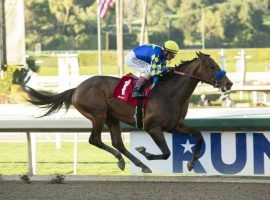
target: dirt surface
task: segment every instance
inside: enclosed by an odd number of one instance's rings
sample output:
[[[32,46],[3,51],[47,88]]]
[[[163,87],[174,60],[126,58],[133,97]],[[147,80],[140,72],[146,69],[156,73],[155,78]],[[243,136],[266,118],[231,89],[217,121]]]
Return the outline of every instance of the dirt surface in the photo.
[[[203,182],[197,183],[175,182],[113,182],[96,181],[68,182],[61,184],[53,184],[43,181],[35,181],[30,184],[26,184],[20,181],[0,181],[0,200],[7,200],[54,200],[62,199],[67,200],[75,200],[80,199],[85,200],[96,199],[104,200],[109,199],[120,200],[128,200],[132,199],[141,200],[157,200],[182,199],[189,200],[204,199],[211,200],[209,199],[217,200],[221,199],[236,200],[268,200],[270,196],[270,183],[211,183]]]

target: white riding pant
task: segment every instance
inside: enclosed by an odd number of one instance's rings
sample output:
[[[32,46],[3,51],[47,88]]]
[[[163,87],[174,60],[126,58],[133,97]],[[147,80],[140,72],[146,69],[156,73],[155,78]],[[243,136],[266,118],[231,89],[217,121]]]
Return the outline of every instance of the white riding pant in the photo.
[[[147,79],[150,79],[151,70],[150,72],[151,67],[150,64],[149,64],[146,62],[137,58],[134,52],[135,51],[130,51],[125,58],[125,63],[130,67],[135,70],[141,72],[139,73],[143,73],[143,75],[142,76]]]

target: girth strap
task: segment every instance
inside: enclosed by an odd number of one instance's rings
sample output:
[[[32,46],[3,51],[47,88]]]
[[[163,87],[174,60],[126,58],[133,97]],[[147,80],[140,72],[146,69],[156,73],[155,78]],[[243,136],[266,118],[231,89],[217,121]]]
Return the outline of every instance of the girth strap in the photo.
[[[139,98],[138,100],[137,98],[137,104],[136,108],[135,113],[136,126],[139,130],[140,129],[143,127],[143,98]]]

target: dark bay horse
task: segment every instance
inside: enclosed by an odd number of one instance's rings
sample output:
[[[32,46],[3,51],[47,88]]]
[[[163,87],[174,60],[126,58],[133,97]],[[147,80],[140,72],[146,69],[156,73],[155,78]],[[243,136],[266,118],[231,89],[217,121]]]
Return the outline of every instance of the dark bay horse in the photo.
[[[199,156],[202,143],[202,135],[200,131],[186,126],[183,121],[187,113],[190,97],[197,85],[200,81],[205,82],[224,91],[230,90],[232,83],[224,74],[220,77],[216,76],[222,71],[216,62],[208,55],[198,52],[196,58],[190,61],[186,61],[175,67],[174,72],[167,73],[163,79],[153,88],[148,97],[148,102],[144,110],[143,128],[151,137],[161,151],[161,154],[155,155],[147,152],[145,147],[137,147],[136,149],[149,160],[167,159],[171,154],[166,142],[163,131],[178,134],[190,134],[196,138],[196,145],[192,160],[188,162],[188,170],[192,170]],[[35,105],[48,109],[46,116],[58,111],[64,103],[67,110],[72,103],[76,109],[84,116],[92,122],[92,132],[89,139],[89,143],[109,152],[115,156],[118,160],[118,165],[121,170],[124,170],[125,164],[122,154],[125,156],[138,167],[142,168],[142,172],[147,173],[152,172],[149,168],[127,150],[124,145],[121,136],[120,121],[124,122],[135,127],[135,117],[134,119],[135,108],[117,99],[112,98],[113,91],[120,80],[119,78],[104,76],[95,76],[84,81],[77,87],[51,96],[42,94],[27,86],[26,91],[31,98],[30,102]],[[103,143],[101,139],[101,134],[104,124],[108,126],[111,136],[113,148]]]

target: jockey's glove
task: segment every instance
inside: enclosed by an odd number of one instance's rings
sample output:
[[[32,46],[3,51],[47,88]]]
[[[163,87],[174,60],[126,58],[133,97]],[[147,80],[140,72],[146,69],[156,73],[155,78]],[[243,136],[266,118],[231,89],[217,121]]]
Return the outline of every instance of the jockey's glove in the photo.
[[[153,77],[153,84],[156,85],[159,79],[159,77],[160,76],[156,75],[154,76]]]
[[[161,74],[163,75],[169,70],[167,68],[163,68],[161,71]]]
[[[176,68],[174,67],[168,67],[167,70],[168,68],[168,72],[172,72],[176,70]]]

